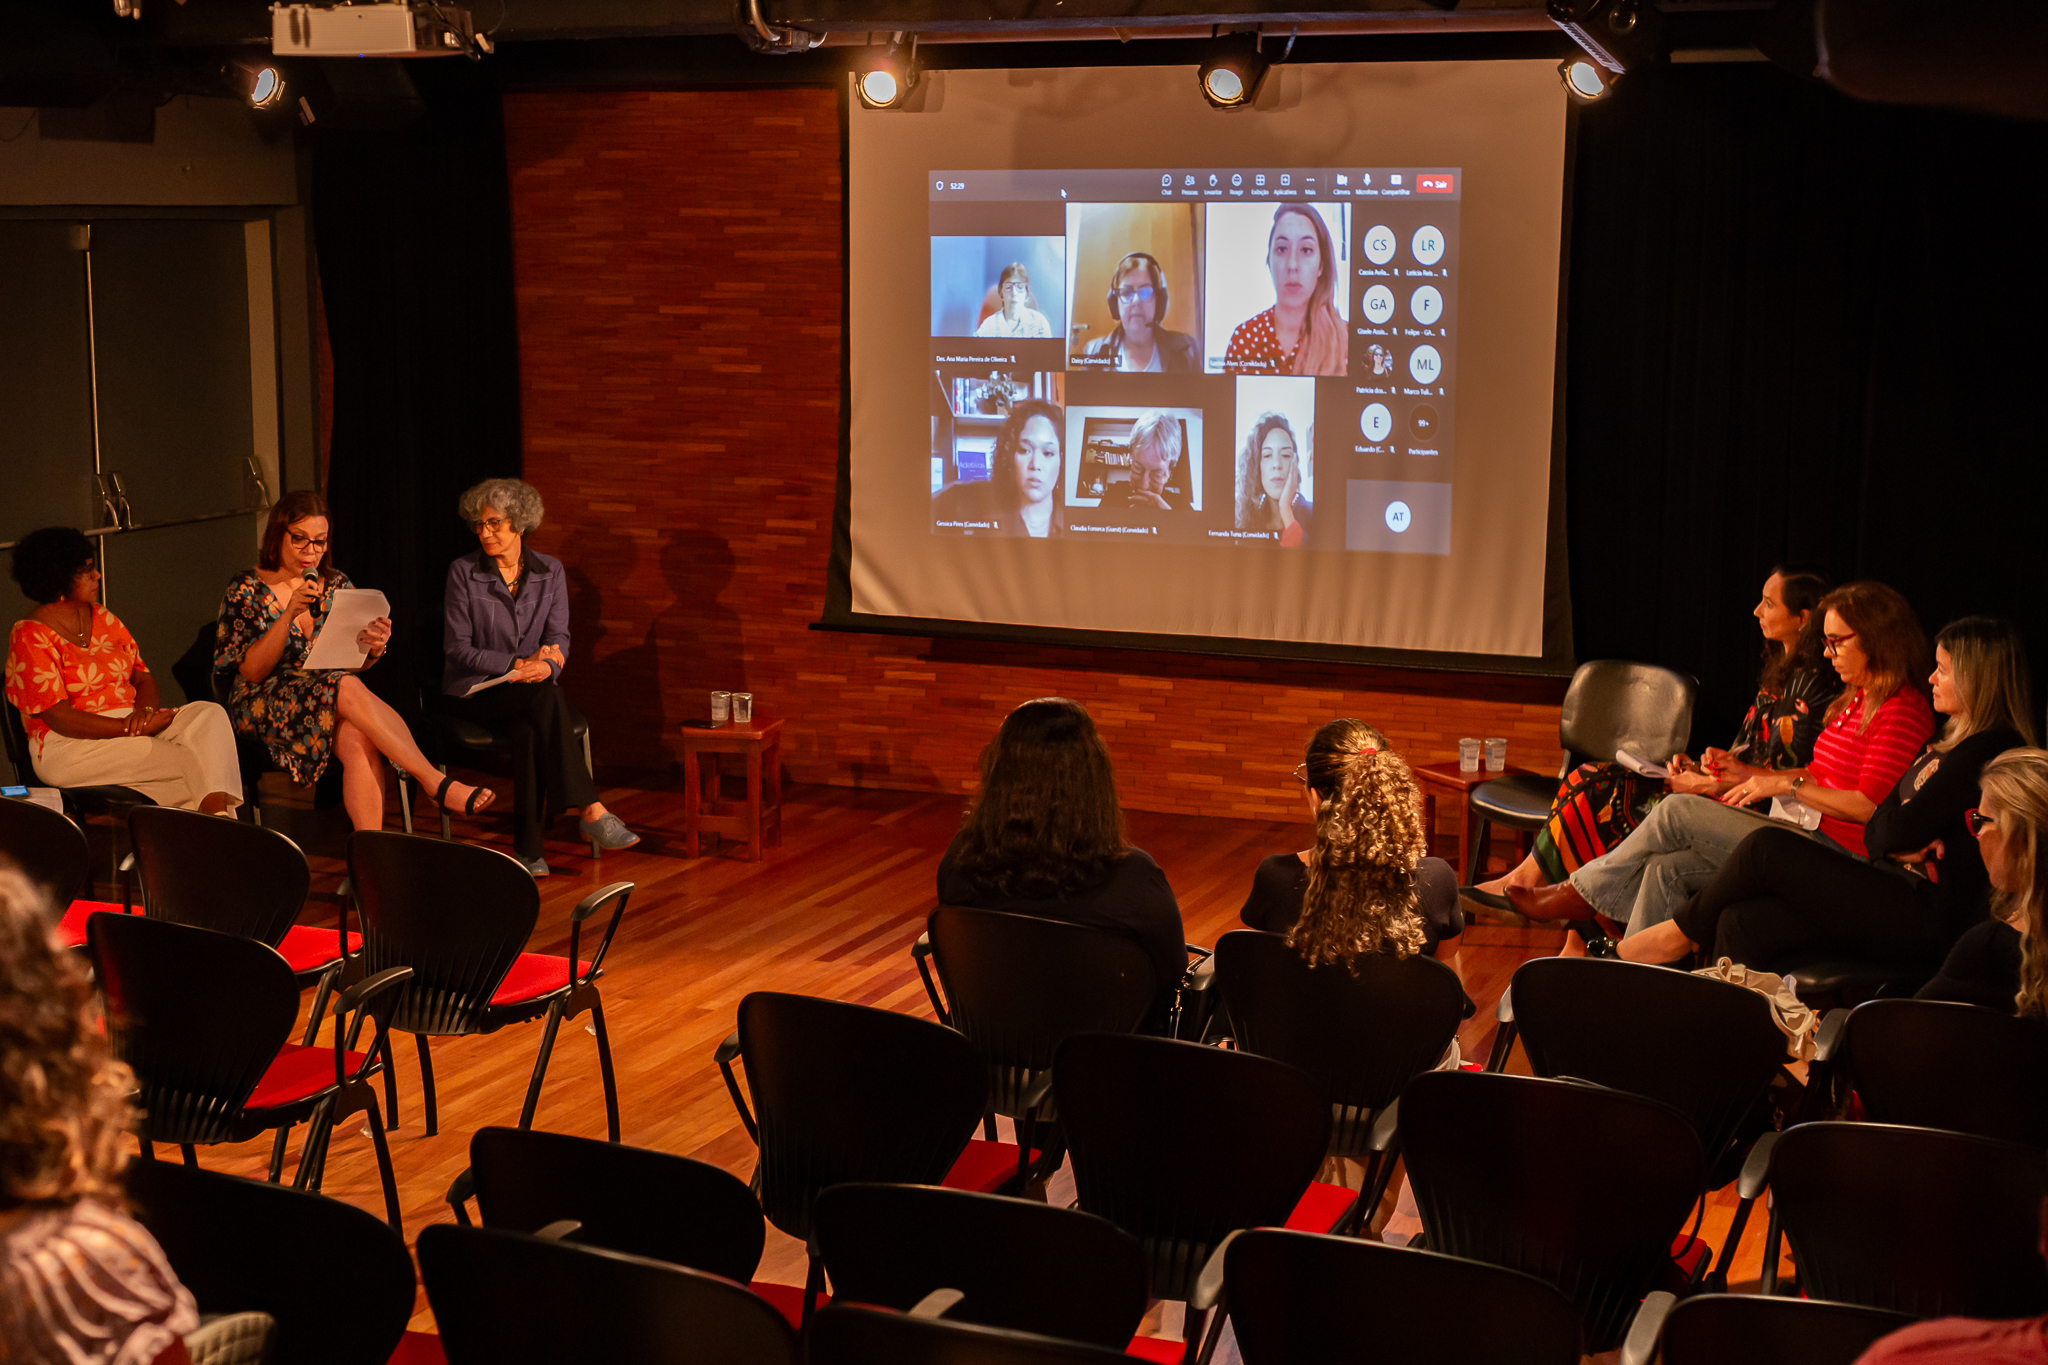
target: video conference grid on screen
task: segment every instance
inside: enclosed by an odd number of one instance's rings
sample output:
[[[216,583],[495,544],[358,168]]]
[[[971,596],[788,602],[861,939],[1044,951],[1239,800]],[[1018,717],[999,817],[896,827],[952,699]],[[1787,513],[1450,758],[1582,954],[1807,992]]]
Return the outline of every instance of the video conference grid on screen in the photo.
[[[1457,167],[1239,168],[929,172],[932,391],[931,526],[934,534],[1146,538],[1158,543],[1245,543],[1316,549],[1449,555],[1455,418],[1458,213],[1463,174]]]

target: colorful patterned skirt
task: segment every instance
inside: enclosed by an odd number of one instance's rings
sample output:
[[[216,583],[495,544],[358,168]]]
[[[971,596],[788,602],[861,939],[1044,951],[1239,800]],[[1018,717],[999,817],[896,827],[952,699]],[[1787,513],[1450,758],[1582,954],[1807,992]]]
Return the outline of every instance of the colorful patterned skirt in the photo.
[[[1553,802],[1548,823],[1533,839],[1533,852],[1550,884],[1561,882],[1586,863],[1609,852],[1632,832],[1667,791],[1663,782],[1639,775],[1612,763],[1597,762],[1580,765],[1564,779]]]

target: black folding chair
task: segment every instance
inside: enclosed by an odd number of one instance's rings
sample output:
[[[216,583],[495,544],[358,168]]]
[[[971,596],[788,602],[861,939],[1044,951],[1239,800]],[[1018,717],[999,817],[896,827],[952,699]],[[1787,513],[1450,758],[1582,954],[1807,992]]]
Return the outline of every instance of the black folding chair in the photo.
[[[1647,1296],[1621,1352],[1620,1365],[1651,1365],[1661,1352],[1662,1365],[1852,1365],[1876,1340],[1913,1322],[1910,1316],[1878,1309],[1830,1302],[1715,1293],[1679,1300],[1662,1291]]]
[[[631,1362],[635,1365],[797,1365],[796,1337],[778,1310],[729,1280],[671,1264],[527,1234],[437,1224],[422,1231],[417,1246],[422,1280],[435,1315],[448,1365],[559,1365],[567,1361]]]
[[[1589,1084],[1496,1074],[1433,1071],[1414,1078],[1401,1100],[1403,1155],[1429,1249],[1523,1271],[1557,1286],[1571,1301],[1580,1321],[1583,1347],[1590,1354],[1618,1346],[1642,1297],[1674,1274],[1674,1241],[1693,1245],[1681,1236],[1706,1174],[1698,1137],[1686,1117],[1662,1102]],[[1600,1145],[1583,1178],[1533,1143],[1503,1139],[1504,1135],[1566,1135]]]
[[[1815,1122],[1794,1126],[1769,1147],[1759,1146],[1773,1202],[1763,1261],[1763,1293],[1776,1294],[1780,1231],[1790,1245],[1802,1295],[1927,1317],[2018,1318],[2048,1313],[2048,1274],[2038,1253],[2040,1203],[2048,1191],[2048,1165],[2040,1148],[1939,1130],[1866,1123]],[[1745,1204],[1757,1193],[1745,1171]],[[1743,1208],[1730,1234],[1731,1243],[1740,1236]]]
[[[994,1141],[996,1114],[1016,1121],[1020,1157],[1034,1148],[1042,1153],[1034,1167],[1018,1169],[1016,1185],[1047,1177],[1060,1166],[1065,1151],[1050,1093],[1050,1072],[1054,1050],[1065,1037],[1084,1032],[1131,1032],[1143,1022],[1156,991],[1148,954],[1132,940],[1098,929],[1030,916],[942,906],[928,916],[928,931],[913,948],[913,955],[940,1023],[956,1028],[978,1048],[989,1066],[990,1111],[983,1123],[983,1138]]]
[[[61,915],[56,934],[66,948],[82,948],[85,943],[85,922],[91,914],[107,911],[127,912],[132,888],[125,874],[122,878],[124,902],[118,903],[84,899],[92,889],[89,876],[90,856],[86,834],[69,816],[28,800],[0,798],[0,853],[12,859],[30,880],[41,886]]]
[[[1129,1365],[1130,1357],[1104,1347],[1021,1332],[951,1321],[944,1318],[879,1311],[860,1307],[832,1307],[817,1313],[806,1335],[806,1365],[1118,1365]]]
[[[1455,1038],[1459,1023],[1474,1011],[1455,971],[1435,959],[1418,955],[1400,959],[1376,953],[1359,956],[1352,966],[1311,967],[1280,935],[1244,929],[1224,935],[1215,946],[1216,975],[1238,1048],[1284,1061],[1322,1082],[1328,1093],[1332,1122],[1329,1155],[1357,1160],[1366,1170],[1355,1222],[1368,1221],[1379,1205],[1393,1169],[1398,1097],[1410,1078],[1439,1066]]]
[[[733,1103],[760,1152],[752,1183],[770,1223],[811,1244],[814,1201],[823,1189],[846,1182],[932,1184],[986,1191],[1010,1181],[1020,1158],[1009,1144],[970,1140],[986,1106],[986,1069],[976,1049],[959,1033],[927,1021],[878,1009],[781,993],[755,992],[741,1000],[737,1029],[714,1053]],[[812,1243],[800,1318],[807,1321],[822,1286],[823,1263]],[[731,1066],[736,1059],[744,1064],[751,1107]]]
[[[1148,1304],[1145,1253],[1131,1237],[1099,1216],[1024,1200],[927,1186],[858,1183],[835,1185],[817,1196],[813,1233],[838,1301],[908,1311],[936,1290],[953,1289],[965,1296],[944,1314],[949,1321],[1035,1333],[1122,1350],[1130,1343]]]
[[[1092,1034],[1070,1038],[1059,1047],[1054,1063],[1055,1089],[1068,1136],[1080,1208],[1105,1218],[1136,1238],[1146,1252],[1153,1296],[1188,1301],[1211,1254],[1231,1232],[1247,1227],[1283,1226],[1326,1233],[1351,1217],[1357,1194],[1313,1179],[1329,1145],[1330,1105],[1324,1087],[1305,1073],[1269,1058],[1186,1042],[1127,1035]],[[1190,1302],[1183,1359],[1194,1360],[1206,1315]]]
[[[1571,1305],[1557,1289],[1531,1275],[1472,1260],[1338,1237],[1260,1228],[1233,1234],[1203,1279],[1234,1326],[1238,1349],[1245,1365],[1277,1365],[1354,1359],[1442,1362],[1446,1365],[1481,1365],[1512,1360],[1520,1365],[1575,1365],[1580,1358],[1578,1321]]]
[[[287,1042],[297,1015],[299,990],[289,968],[274,949],[252,940],[143,916],[101,913],[88,920],[88,941],[107,1003],[108,1035],[114,1054],[136,1072],[143,1154],[159,1141],[179,1144],[188,1165],[196,1163],[195,1145],[241,1141],[273,1129],[309,1123],[296,1180],[297,1187],[319,1189],[332,1129],[354,1113],[368,1113],[389,1221],[401,1228],[395,1180],[371,1078],[395,991],[411,974],[404,968],[389,969],[346,990],[337,1001],[334,1046],[322,1048]],[[374,1018],[377,1034],[364,1052],[353,1049],[363,1024]],[[281,1178],[283,1145],[274,1147],[269,1179]]]
[[[406,1326],[413,1313],[416,1287],[412,1261],[401,1235],[389,1225],[345,1202],[260,1182],[158,1161],[129,1165],[123,1180],[136,1217],[154,1236],[180,1281],[192,1292],[200,1312],[207,1315],[259,1311],[276,1320],[275,1360],[299,1365],[386,1365],[407,1338]]]
[[[1872,1000],[1826,1023],[1841,1036],[1830,1055],[1836,1074],[1845,1076],[1870,1121],[1962,1132],[2048,1149],[2048,1033],[2038,1023],[1975,1005],[1907,999]]]
[[[90,817],[103,816],[109,821],[109,856],[107,885],[111,888],[120,882],[122,815],[131,807],[155,804],[135,789],[113,784],[57,788],[66,814],[72,817],[82,829]],[[28,738],[19,712],[11,700],[0,699],[0,738],[4,738],[9,761],[22,785],[39,785],[42,781],[33,768]],[[93,888],[87,884],[80,894],[89,893]]]

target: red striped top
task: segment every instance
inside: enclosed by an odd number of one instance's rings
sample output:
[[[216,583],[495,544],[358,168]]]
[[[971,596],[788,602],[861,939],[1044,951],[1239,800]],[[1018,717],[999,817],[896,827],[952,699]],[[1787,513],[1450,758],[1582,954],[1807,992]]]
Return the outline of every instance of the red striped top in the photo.
[[[1903,687],[1881,705],[1867,728],[1861,728],[1865,696],[1861,687],[1836,719],[1827,725],[1815,743],[1808,774],[1817,785],[1839,790],[1855,790],[1881,805],[1935,731],[1935,717],[1929,702],[1916,688]],[[1823,815],[1819,830],[1859,855],[1865,852],[1863,824]]]

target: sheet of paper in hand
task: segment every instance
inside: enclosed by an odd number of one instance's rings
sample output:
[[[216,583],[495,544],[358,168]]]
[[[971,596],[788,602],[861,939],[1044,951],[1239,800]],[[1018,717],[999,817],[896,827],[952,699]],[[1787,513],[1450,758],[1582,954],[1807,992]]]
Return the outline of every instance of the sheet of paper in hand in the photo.
[[[1618,749],[1615,755],[1615,763],[1628,770],[1650,778],[1662,780],[1669,777],[1669,771],[1666,765],[1651,763],[1624,749]]]
[[[333,601],[326,619],[300,667],[306,671],[360,668],[368,655],[358,644],[358,637],[371,622],[389,615],[388,601],[380,590],[338,589],[333,593]]]

